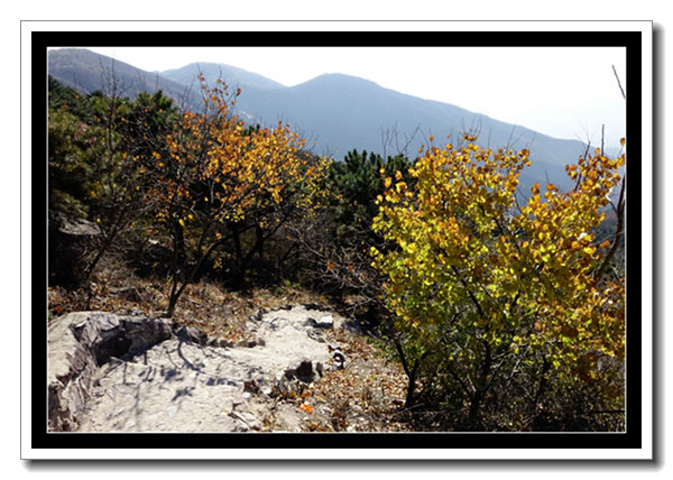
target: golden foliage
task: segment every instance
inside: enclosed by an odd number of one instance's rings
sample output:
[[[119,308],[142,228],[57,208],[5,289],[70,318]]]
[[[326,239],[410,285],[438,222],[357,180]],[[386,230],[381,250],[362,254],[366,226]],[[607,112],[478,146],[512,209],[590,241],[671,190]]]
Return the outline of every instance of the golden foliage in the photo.
[[[415,190],[409,192],[404,182],[385,178],[386,192],[379,200],[380,212],[373,227],[395,246],[383,252],[372,247],[373,265],[389,277],[386,286],[388,308],[397,315],[396,329],[422,352],[435,349],[438,357],[455,363],[453,368],[464,368],[470,383],[478,384],[480,361],[506,349],[513,355],[531,348],[543,352],[560,374],[577,375],[585,379],[596,378],[600,357],[625,358],[624,278],[609,283],[594,276],[609,242],[597,243],[592,231],[602,223],[609,194],[621,179],[617,172],[625,162],[625,155],[612,159],[600,154],[580,158],[577,164],[566,167],[568,174],[577,183],[571,191],[563,193],[554,185],[533,185],[527,202],[519,208],[515,199],[521,170],[531,164],[529,152],[483,149],[472,143],[476,138],[466,135],[464,140],[471,142],[458,149],[430,147],[409,171],[417,181]]]

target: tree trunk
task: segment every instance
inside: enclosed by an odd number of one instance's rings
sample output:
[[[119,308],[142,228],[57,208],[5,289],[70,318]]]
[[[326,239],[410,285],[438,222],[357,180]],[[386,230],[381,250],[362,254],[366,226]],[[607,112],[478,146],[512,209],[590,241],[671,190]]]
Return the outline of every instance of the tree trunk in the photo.
[[[166,315],[170,318],[173,316],[178,299],[185,287],[178,288],[180,276],[184,274],[183,270],[185,266],[186,250],[184,235],[184,228],[178,223],[174,221],[173,228],[173,249],[171,261],[172,284],[169,299],[169,304]]]
[[[481,418],[481,414],[480,410],[484,392],[483,390],[478,390],[473,396],[471,400],[470,405],[468,421],[468,430],[480,430],[482,426]]]
[[[414,406],[415,400],[414,396],[415,392],[417,371],[420,365],[420,360],[417,359],[414,363],[413,367],[409,366],[408,360],[400,343],[398,338],[395,335],[394,328],[391,323],[388,326],[391,332],[392,340],[397,352],[404,371],[408,379],[405,403],[405,408],[410,408]]]
[[[264,230],[258,225],[255,226],[256,238],[256,242],[254,250],[255,250],[259,257],[259,258],[263,258],[264,232]]]
[[[419,361],[416,361],[413,367],[408,375],[408,380],[406,396],[405,403],[405,408],[412,408],[415,404],[415,400],[416,378],[417,370],[419,366]]]
[[[483,426],[481,415],[482,404],[487,390],[489,386],[488,376],[490,375],[492,363],[491,348],[488,342],[484,341],[484,356],[474,394],[471,397],[468,421],[468,428],[471,430],[481,430]]]
[[[228,238],[223,238],[212,244],[207,251],[200,256],[194,265],[184,277],[182,284],[178,287],[179,282],[177,272],[174,278],[167,312],[167,316],[170,318],[173,316],[178,300],[188,285],[193,282],[199,270],[208,257],[228,239]]]
[[[170,297],[169,298],[169,303],[166,314],[167,318],[172,318],[175,312],[175,310],[179,296],[177,289],[177,281],[174,281]]]

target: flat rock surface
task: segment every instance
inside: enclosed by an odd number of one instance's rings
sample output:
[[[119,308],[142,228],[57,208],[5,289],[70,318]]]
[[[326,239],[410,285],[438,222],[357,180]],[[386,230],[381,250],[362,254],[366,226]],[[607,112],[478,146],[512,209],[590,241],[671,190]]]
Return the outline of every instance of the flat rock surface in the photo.
[[[176,337],[170,338],[127,360],[113,359],[97,371],[91,387],[92,398],[85,407],[78,432],[228,432],[264,430],[269,431],[297,431],[302,412],[295,406],[272,398],[271,392],[293,367],[304,359],[325,370],[334,369],[332,353],[321,335],[325,328],[337,327],[331,314],[309,307],[296,306],[265,313],[250,321],[248,327],[250,341],[230,348],[203,345]]]

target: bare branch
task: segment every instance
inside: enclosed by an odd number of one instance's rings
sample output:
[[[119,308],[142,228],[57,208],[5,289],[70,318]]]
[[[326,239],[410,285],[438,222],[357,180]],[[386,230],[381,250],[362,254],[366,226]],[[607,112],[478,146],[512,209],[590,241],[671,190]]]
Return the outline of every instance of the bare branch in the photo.
[[[617,81],[619,87],[623,98],[626,100],[626,95],[625,91],[622,86],[618,75],[616,71],[616,69],[614,65],[612,65],[613,72]]]

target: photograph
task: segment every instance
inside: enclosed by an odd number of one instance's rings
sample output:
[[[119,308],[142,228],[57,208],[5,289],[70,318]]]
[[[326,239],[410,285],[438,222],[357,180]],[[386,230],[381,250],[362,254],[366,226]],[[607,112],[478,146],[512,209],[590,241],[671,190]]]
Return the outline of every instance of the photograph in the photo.
[[[652,312],[642,284],[651,278],[649,251],[652,168],[652,22],[592,22],[226,23],[26,22],[22,29],[23,79],[30,125],[23,154],[30,166],[30,307],[22,312],[22,344],[30,361],[22,379],[23,458],[292,459],[396,459],[545,458],[578,459],[650,458],[652,451]]]

